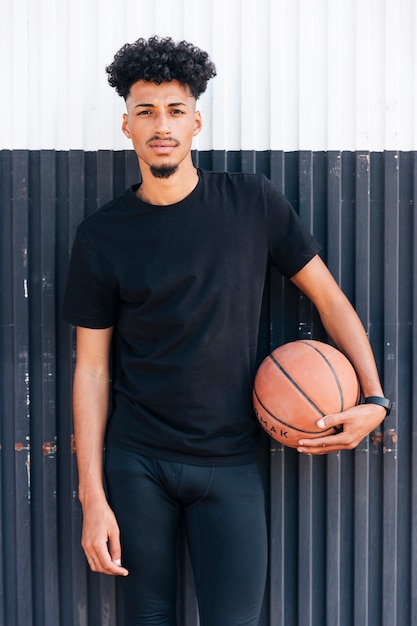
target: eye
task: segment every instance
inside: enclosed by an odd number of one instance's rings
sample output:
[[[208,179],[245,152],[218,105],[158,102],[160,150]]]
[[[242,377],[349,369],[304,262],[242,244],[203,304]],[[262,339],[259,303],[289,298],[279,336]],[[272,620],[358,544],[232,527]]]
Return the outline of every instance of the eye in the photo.
[[[180,109],[172,109],[171,112],[172,114],[177,115],[184,115],[185,113],[186,112]]]

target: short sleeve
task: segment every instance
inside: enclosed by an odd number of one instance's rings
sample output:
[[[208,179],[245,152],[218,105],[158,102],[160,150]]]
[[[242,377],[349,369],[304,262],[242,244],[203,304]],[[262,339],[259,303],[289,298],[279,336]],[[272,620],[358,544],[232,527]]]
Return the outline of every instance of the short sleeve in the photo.
[[[117,316],[119,296],[117,282],[105,265],[104,261],[100,258],[93,242],[79,227],[76,234],[70,261],[62,308],[62,316],[64,320],[74,325],[89,328],[98,329],[107,328],[115,324]]]
[[[282,274],[289,278],[293,276],[299,271],[319,252],[321,247],[304,225],[289,201],[267,180],[268,216],[267,222],[269,254],[272,264],[276,266]]]

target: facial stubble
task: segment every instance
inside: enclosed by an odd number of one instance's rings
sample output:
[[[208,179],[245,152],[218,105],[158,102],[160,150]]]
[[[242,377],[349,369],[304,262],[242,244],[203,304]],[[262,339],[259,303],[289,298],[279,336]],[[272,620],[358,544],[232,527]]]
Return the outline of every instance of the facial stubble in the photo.
[[[150,165],[150,170],[152,174],[155,178],[166,179],[173,175],[178,169],[178,165],[159,165],[161,166]]]

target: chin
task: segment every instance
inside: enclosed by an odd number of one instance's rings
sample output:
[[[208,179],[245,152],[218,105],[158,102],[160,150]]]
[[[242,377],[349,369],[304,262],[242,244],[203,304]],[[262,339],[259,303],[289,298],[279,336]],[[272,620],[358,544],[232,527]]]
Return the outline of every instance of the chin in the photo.
[[[155,178],[168,178],[174,174],[178,170],[178,165],[172,165],[167,164],[158,166],[152,165],[150,166],[150,170],[152,174]]]

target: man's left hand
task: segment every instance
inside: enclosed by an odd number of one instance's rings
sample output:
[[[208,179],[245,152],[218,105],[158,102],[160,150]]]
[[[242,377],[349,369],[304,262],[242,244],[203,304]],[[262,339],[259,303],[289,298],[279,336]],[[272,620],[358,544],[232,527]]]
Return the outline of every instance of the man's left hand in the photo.
[[[318,420],[317,425],[320,428],[328,428],[332,426],[338,427],[343,426],[343,430],[337,434],[311,439],[300,439],[297,451],[307,454],[321,455],[342,450],[352,450],[369,434],[376,429],[383,420],[386,414],[386,410],[381,406],[369,404],[362,404],[356,406],[341,413],[328,415]]]

